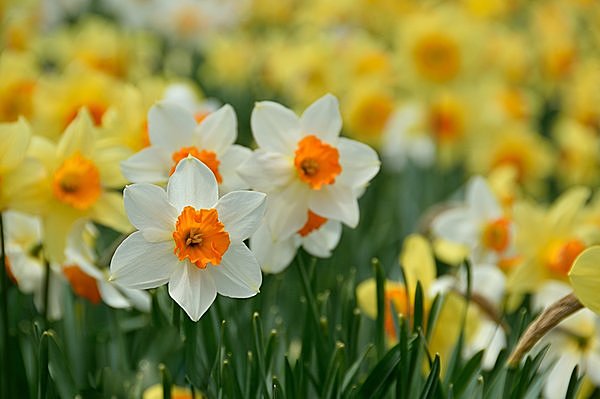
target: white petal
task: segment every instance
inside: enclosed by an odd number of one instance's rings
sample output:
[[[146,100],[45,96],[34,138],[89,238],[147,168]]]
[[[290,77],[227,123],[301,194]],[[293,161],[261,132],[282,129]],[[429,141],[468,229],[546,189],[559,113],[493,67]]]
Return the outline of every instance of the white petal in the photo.
[[[142,232],[145,240],[151,242],[165,241],[171,239],[174,228],[178,215],[177,210],[168,202],[166,192],[161,188],[152,184],[142,183],[127,186],[124,191],[124,204],[127,215],[131,223]]]
[[[586,367],[585,371],[590,380],[597,386],[600,385],[600,352],[597,343],[594,349],[588,356],[586,360]]]
[[[114,287],[112,283],[105,281],[98,281],[99,291],[101,295],[103,302],[109,306],[113,308],[119,309],[128,308],[131,306],[128,300]]]
[[[310,189],[303,183],[299,181],[294,181],[282,190],[271,193],[267,196],[267,205],[266,220],[269,226],[270,231],[274,240],[283,240],[295,234],[306,222],[308,215]]]
[[[136,289],[131,289],[115,284],[121,292],[128,300],[132,306],[139,310],[143,312],[149,312],[151,308],[151,298],[149,294],[145,291]]]
[[[323,258],[331,256],[331,252],[337,245],[341,237],[342,227],[340,222],[329,220],[321,227],[302,238],[302,245],[305,250],[312,255]]]
[[[213,279],[218,293],[225,296],[236,298],[246,298],[256,295],[259,291],[262,281],[262,275],[260,267],[253,253],[242,243],[232,243],[224,255],[220,264],[216,266],[210,265],[208,267]]]
[[[148,128],[150,141],[152,145],[164,148],[171,153],[191,144],[193,131],[196,126],[196,122],[192,114],[173,102],[163,101],[154,105],[150,110],[148,116]]]
[[[219,158],[220,161],[219,170],[223,180],[219,187],[220,193],[223,194],[236,190],[249,189],[249,184],[241,178],[236,169],[252,156],[252,150],[242,146],[233,144]]]
[[[327,94],[314,102],[305,110],[300,119],[302,130],[304,134],[311,134],[316,136],[320,139],[329,143],[335,145],[342,127],[342,119],[337,98],[331,94]]]
[[[293,154],[301,137],[299,119],[295,113],[289,109],[277,103],[269,101],[256,102],[251,117],[251,126],[254,138],[260,148],[266,150],[288,155]]]
[[[472,277],[473,291],[487,299],[491,303],[500,306],[502,300],[505,294],[506,280],[505,276],[501,270],[495,265],[475,265],[472,269]],[[463,267],[461,270],[465,270]]]
[[[290,264],[296,253],[298,247],[299,241],[293,236],[287,239],[276,241],[273,240],[272,235],[265,223],[260,226],[250,239],[250,247],[260,265],[264,273],[278,273],[286,268]]]
[[[179,213],[186,206],[191,206],[197,209],[205,209],[212,208],[215,204],[218,198],[218,185],[214,174],[204,163],[193,157],[187,157],[179,162],[174,173],[170,178],[167,187],[167,191],[169,202],[174,205]]]
[[[472,178],[467,187],[466,202],[475,216],[482,219],[482,221],[486,219],[496,219],[502,216],[503,212],[495,196],[492,192],[484,178],[480,176],[476,176]]]
[[[286,185],[294,178],[295,172],[293,162],[293,158],[278,153],[270,152],[259,149],[253,152],[251,156],[242,164],[237,169],[238,174],[248,183],[250,187],[256,190],[269,193]]]
[[[366,185],[378,172],[380,168],[380,162],[377,154],[372,148],[367,145],[354,140],[344,138],[340,138],[338,144],[338,148],[340,156],[340,164],[342,168],[342,173],[335,179],[343,184],[352,187],[358,187]]]
[[[171,154],[163,148],[155,146],[151,146],[140,151],[121,163],[121,171],[127,180],[134,183],[156,183],[154,184],[165,183],[168,179],[170,170],[174,162],[171,158]]]
[[[577,354],[568,350],[560,351],[558,359],[548,376],[544,388],[544,397],[550,399],[557,399],[565,397],[572,372],[575,366],[579,364],[579,358]]]
[[[432,224],[432,230],[435,235],[450,242],[462,244],[472,247],[478,243],[478,228],[472,219],[469,211],[463,207],[453,208],[442,213],[435,218]]]
[[[210,273],[197,267],[187,261],[180,264],[174,271],[169,282],[168,288],[170,296],[181,306],[193,321],[198,321],[214,301],[217,293],[215,284]]]
[[[110,265],[111,279],[126,287],[132,288],[143,289],[155,288],[166,283],[174,269],[181,267],[181,263],[174,254],[174,243],[171,241],[152,243],[145,241],[141,232],[135,232],[123,241],[116,250]]]
[[[235,112],[228,103],[216,111],[211,113],[196,127],[195,134],[197,140],[200,148],[213,151],[220,156],[228,147],[234,143],[237,137],[237,120]]]
[[[257,228],[263,219],[266,203],[266,194],[253,191],[236,191],[228,194],[219,199],[215,207],[217,209],[219,219],[224,225],[232,240],[242,241],[249,237]]]
[[[312,211],[321,216],[326,218],[340,221],[352,228],[357,226],[359,219],[359,212],[358,203],[353,191],[350,187],[345,186],[337,184],[325,186],[319,190],[312,190],[309,202],[309,207]]]

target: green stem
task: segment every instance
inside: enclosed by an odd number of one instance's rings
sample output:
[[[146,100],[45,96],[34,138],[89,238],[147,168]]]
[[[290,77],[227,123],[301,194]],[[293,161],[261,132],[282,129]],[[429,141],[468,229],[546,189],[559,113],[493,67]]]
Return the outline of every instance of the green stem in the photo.
[[[0,213],[0,245],[1,249],[0,256],[0,260],[2,269],[0,272],[1,309],[2,317],[2,366],[3,372],[2,374],[3,380],[0,384],[2,397],[8,397],[9,388],[8,386],[11,382],[9,371],[11,367],[9,355],[9,337],[8,314],[8,280],[6,262],[6,252],[4,234],[4,226],[2,213]]]
[[[43,286],[43,303],[44,305],[43,310],[44,328],[47,329],[49,328],[49,322],[48,318],[49,310],[50,285],[50,273],[51,275],[50,267],[50,263],[46,258],[44,268],[45,272]]]

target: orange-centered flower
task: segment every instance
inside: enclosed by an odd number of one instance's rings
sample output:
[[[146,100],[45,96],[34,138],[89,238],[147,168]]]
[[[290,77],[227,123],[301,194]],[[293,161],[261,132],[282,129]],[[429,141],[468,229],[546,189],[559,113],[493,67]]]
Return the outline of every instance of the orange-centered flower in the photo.
[[[320,216],[316,214],[309,210],[308,213],[308,218],[306,224],[297,232],[303,237],[308,235],[315,230],[319,229],[323,224],[327,222],[328,219]]]
[[[433,32],[422,37],[418,40],[413,48],[412,53],[417,69],[422,76],[432,81],[439,82],[444,82],[454,78],[457,75],[460,68],[460,52],[456,43],[450,38],[440,33]]]
[[[312,189],[319,190],[325,184],[331,184],[335,182],[335,177],[341,173],[341,167],[339,161],[339,153],[337,149],[323,142],[314,135],[308,135],[299,142],[295,154],[294,164],[301,180],[309,184]]]
[[[181,260],[188,259],[198,267],[204,269],[208,263],[214,265],[219,265],[223,255],[227,250],[230,244],[229,234],[224,229],[224,225],[218,220],[218,213],[216,209],[203,209],[197,210],[190,206],[186,206],[178,218],[176,224],[176,229],[173,233],[173,238],[176,244],[174,251],[175,255]]]
[[[67,158],[54,174],[53,181],[53,192],[55,197],[60,201],[81,210],[87,209],[94,204],[99,197],[102,191],[99,171],[93,162],[85,158],[78,153],[74,153],[71,157]]]
[[[565,277],[567,276],[572,266],[574,261],[577,257],[587,246],[581,241],[577,239],[571,239],[573,240],[561,241],[557,241],[550,244],[546,253],[546,264],[549,270],[560,276]]]
[[[481,238],[483,245],[487,248],[498,252],[502,252],[507,249],[510,241],[510,221],[506,218],[499,218],[484,225]]]
[[[70,265],[63,268],[63,273],[70,284],[76,295],[88,299],[91,303],[96,304],[100,302],[101,298],[97,283],[95,279],[84,272],[76,265]]]
[[[188,155],[191,155],[196,158],[203,162],[213,173],[218,183],[222,183],[222,177],[219,172],[219,168],[220,162],[216,155],[213,151],[205,150],[200,150],[193,146],[189,147],[184,147],[177,151],[172,154],[173,165],[170,171],[169,175],[172,175],[175,171],[177,165],[182,159],[187,158]]]

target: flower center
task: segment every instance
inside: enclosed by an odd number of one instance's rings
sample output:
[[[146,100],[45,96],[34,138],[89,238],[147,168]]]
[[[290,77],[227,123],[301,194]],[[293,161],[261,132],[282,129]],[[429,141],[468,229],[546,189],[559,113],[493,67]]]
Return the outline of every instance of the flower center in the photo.
[[[54,174],[53,181],[53,195],[60,201],[81,210],[87,209],[95,203],[102,191],[101,187],[99,171],[93,162],[85,158],[78,153],[76,153],[69,158],[67,158]]]
[[[431,105],[428,115],[428,120],[434,135],[439,142],[452,142],[461,137],[463,132],[463,114],[462,109],[458,102],[448,97],[444,97]]]
[[[170,176],[174,173],[177,165],[182,159],[187,158],[188,155],[191,155],[196,158],[203,162],[213,173],[218,183],[222,183],[222,177],[219,172],[219,168],[220,162],[216,155],[213,151],[205,150],[200,150],[196,147],[192,146],[190,147],[183,147],[177,151],[172,154],[173,165],[170,171]]]
[[[546,264],[549,270],[562,277],[566,277],[570,270],[574,261],[577,257],[587,246],[581,241],[576,239],[566,241],[556,241],[550,244],[546,253]]]
[[[439,83],[447,81],[455,77],[459,71],[460,65],[460,55],[458,47],[452,39],[440,33],[433,32],[422,37],[414,46],[412,53],[417,69],[422,76],[428,79]]]
[[[63,273],[70,284],[75,294],[88,300],[95,305],[101,301],[101,297],[96,280],[84,272],[76,265],[71,265],[63,267]]]
[[[339,163],[339,153],[337,149],[323,142],[314,135],[310,135],[305,137],[298,143],[298,147],[295,152],[295,157],[294,164],[298,172],[300,179],[310,185],[312,189],[319,190],[325,184],[331,184],[335,182],[335,177],[341,173],[341,167]]]
[[[510,240],[510,221],[506,218],[500,218],[486,224],[483,228],[481,240],[484,246],[489,249],[499,252],[503,252],[508,247]]]
[[[320,216],[316,214],[309,210],[308,213],[308,218],[305,224],[298,232],[303,238],[308,235],[315,230],[319,229],[323,224],[327,222],[328,219]]]
[[[203,209],[197,210],[190,206],[186,206],[178,218],[176,224],[176,229],[173,233],[173,238],[175,242],[174,254],[182,261],[188,259],[198,267],[202,269],[206,267],[208,263],[216,266],[220,264],[223,255],[227,250],[230,244],[229,234],[224,229],[224,225],[218,220],[218,213],[216,209]]]

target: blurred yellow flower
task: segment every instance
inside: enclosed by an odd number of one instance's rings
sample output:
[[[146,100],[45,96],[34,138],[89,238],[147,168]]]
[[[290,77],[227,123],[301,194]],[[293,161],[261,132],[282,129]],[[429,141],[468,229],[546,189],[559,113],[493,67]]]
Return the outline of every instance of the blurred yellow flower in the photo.
[[[5,51],[0,54],[0,96],[0,122],[14,122],[21,116],[30,119],[32,116],[33,107],[32,100],[36,87],[36,83],[38,72],[32,55],[28,53],[21,53],[9,51]]]
[[[64,259],[64,252],[67,236],[76,220],[82,218],[90,219],[121,231],[126,231],[131,228],[125,215],[120,192],[110,190],[121,188],[126,183],[119,170],[119,162],[131,154],[126,148],[109,145],[98,137],[99,133],[95,130],[92,118],[86,109],[82,109],[65,131],[56,145],[43,137],[35,137],[30,150],[32,155],[43,163],[47,171],[47,177],[41,185],[44,204],[43,214],[44,236],[47,253],[50,259],[60,262]]]
[[[171,391],[171,399],[202,399],[206,397],[200,391],[195,391],[194,396],[189,388],[177,386],[172,386]],[[144,391],[142,395],[142,399],[160,399],[164,398],[163,388],[162,384],[156,384],[149,387]]]

